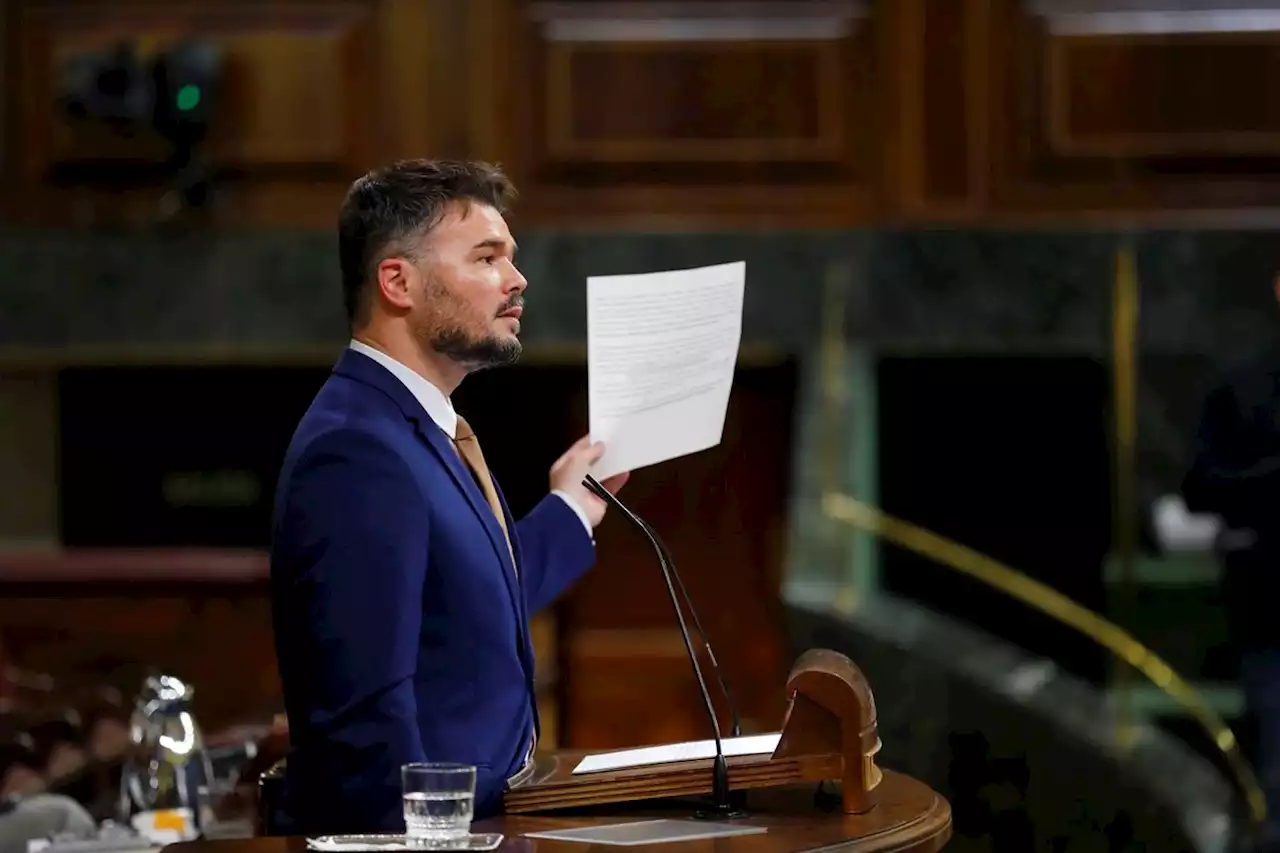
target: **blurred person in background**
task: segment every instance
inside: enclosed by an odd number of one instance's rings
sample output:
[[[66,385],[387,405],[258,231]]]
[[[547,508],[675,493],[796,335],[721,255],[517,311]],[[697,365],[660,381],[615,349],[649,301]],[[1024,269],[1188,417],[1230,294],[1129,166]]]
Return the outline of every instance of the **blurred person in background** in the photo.
[[[25,735],[11,738],[0,744],[0,799],[13,799],[47,791],[48,782],[41,770],[41,763],[29,738]]]
[[[84,738],[78,722],[78,715],[68,714],[55,717],[30,725],[27,730],[34,744],[44,776],[52,781],[67,779],[79,773],[87,767],[90,761],[90,755],[84,744]]]
[[[115,708],[103,707],[91,711],[84,716],[84,728],[86,735],[85,746],[92,760],[101,763],[108,763],[120,760],[128,749],[132,742],[127,716],[123,711]]]
[[[1280,589],[1280,340],[1280,335],[1251,359],[1229,371],[1205,398],[1194,446],[1194,459],[1180,490],[1190,512],[1217,515],[1223,522],[1215,547],[1223,568],[1223,598],[1232,641],[1239,655],[1241,685],[1257,731],[1253,761],[1267,801],[1269,819],[1259,840],[1259,851],[1280,851],[1280,621],[1276,612]],[[1276,298],[1280,301],[1280,280],[1273,283]]]

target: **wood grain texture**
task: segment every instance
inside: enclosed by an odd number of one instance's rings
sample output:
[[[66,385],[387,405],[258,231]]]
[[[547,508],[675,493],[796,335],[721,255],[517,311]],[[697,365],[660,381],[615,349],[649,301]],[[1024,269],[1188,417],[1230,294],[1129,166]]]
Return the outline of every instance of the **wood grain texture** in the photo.
[[[750,815],[740,823],[767,828],[766,834],[687,842],[681,845],[694,853],[782,853],[835,849],[849,853],[933,853],[944,848],[952,834],[950,805],[921,781],[887,769],[881,784],[881,803],[864,814],[848,814],[816,807],[812,784],[750,791],[746,797]],[[510,815],[477,823],[477,831],[501,831],[518,844],[533,843],[539,853],[570,853],[565,842],[520,838],[520,834],[635,819],[654,818],[688,819],[694,810],[689,803],[656,801],[607,806],[555,815]],[[588,848],[598,853],[610,848],[593,845]],[[654,844],[635,848],[642,851],[658,849]],[[576,849],[582,849],[582,844],[571,844]]]
[[[952,834],[950,805],[925,784],[900,773],[885,771],[883,802],[867,814],[855,815],[826,811],[815,806],[812,785],[754,792],[749,795],[750,816],[740,822],[744,825],[766,828],[766,833],[683,842],[679,848],[694,853],[807,853],[811,851],[840,851],[844,853],[935,853],[945,847]],[[693,811],[689,804],[678,802],[656,802],[584,809],[554,816],[510,815],[482,820],[473,825],[475,832],[498,832],[506,835],[501,850],[531,853],[607,853],[616,847],[526,837],[528,833],[655,818],[688,819]],[[307,849],[305,837],[259,837],[250,839],[187,842],[164,847],[164,853],[303,853]],[[642,845],[628,848],[643,853],[669,848],[656,845]]]
[[[760,0],[750,3],[593,0],[225,0],[12,0],[1,28],[8,57],[0,212],[15,223],[154,225],[158,206],[155,164],[164,151],[155,138],[123,139],[64,120],[55,101],[59,65],[69,56],[130,35],[147,51],[187,34],[213,39],[229,51],[226,96],[209,151],[221,174],[219,202],[196,221],[206,224],[330,229],[348,182],[371,167],[405,156],[469,157],[500,162],[524,192],[513,218],[518,227],[669,228],[832,228],[943,222],[997,223],[1130,217],[1214,219],[1268,208],[1280,200],[1280,111],[1268,89],[1280,68],[1280,12],[1225,1],[1192,11],[1155,0],[1134,15],[1091,0]]]
[[[867,4],[858,2],[727,3],[551,3],[486,0],[494,22],[484,32],[505,47],[499,78],[509,81],[509,95],[493,102],[485,149],[508,165],[525,188],[521,217],[570,224],[604,219],[656,222],[666,219],[796,224],[835,216],[851,222],[869,203],[874,190],[877,123],[873,77],[872,30]]]
[[[218,176],[218,204],[201,212],[200,224],[273,225],[331,228],[348,183],[374,165],[398,157],[466,154],[458,135],[467,100],[446,97],[458,83],[447,62],[458,60],[442,47],[457,42],[460,2],[403,0],[225,0],[120,0],[98,3],[81,0],[15,0],[7,33],[9,49],[20,59],[8,81],[11,122],[6,148],[4,214],[23,223],[148,225],[157,222],[167,145],[151,130],[123,135],[95,123],[68,119],[56,101],[63,63],[75,54],[106,49],[124,40],[132,41],[143,58],[188,36],[210,40],[226,53],[222,92],[205,151]]]
[[[739,704],[744,732],[775,730],[786,701],[782,688],[788,667],[780,601],[790,482],[791,423],[797,382],[794,364],[738,368],[720,446],[634,473],[620,497],[657,532],[670,550]],[[597,530],[598,565],[577,584],[560,606],[566,679],[564,718],[566,747],[602,749],[709,736],[710,728],[655,555],[642,535],[614,513]],[[718,692],[713,697],[727,731],[729,714]],[[585,424],[585,393],[571,404]],[[655,704],[663,714],[650,713]]]
[[[1280,196],[1280,117],[1266,91],[1280,57],[1280,14],[1225,4],[1193,14],[1156,3],[1143,15],[1116,13],[1104,4],[1002,0],[993,19],[993,195],[993,208],[1031,211],[1109,209],[1144,211],[1239,208],[1273,204]]]
[[[811,649],[797,659],[785,684],[789,704],[780,726],[778,743],[772,753],[726,757],[728,785],[735,791],[783,787],[802,782],[818,783],[839,780],[844,813],[867,814],[878,805],[883,775],[875,760],[881,746],[874,696],[865,676],[848,657],[828,649]],[[714,791],[714,762],[708,758],[583,773],[575,772],[588,752],[575,750],[539,754],[520,780],[511,782],[504,796],[505,812],[513,814],[676,797],[708,795]],[[662,705],[649,701],[646,708],[660,716]]]
[[[202,726],[210,731],[250,720],[268,719],[280,704],[268,601],[264,595],[244,586],[104,584],[100,582],[90,585],[45,584],[35,585],[0,584],[0,633],[14,660],[24,669],[78,682],[101,681],[132,697],[149,669],[165,670],[191,683],[196,690],[195,713]]]
[[[886,131],[884,166],[895,186],[888,204],[895,218],[960,221],[980,218],[987,210],[988,135],[990,119],[990,49],[991,3],[987,0],[942,3],[931,0],[900,0],[886,8],[882,27],[887,43],[883,49],[889,68],[881,82],[893,93],[888,102],[893,121]]]

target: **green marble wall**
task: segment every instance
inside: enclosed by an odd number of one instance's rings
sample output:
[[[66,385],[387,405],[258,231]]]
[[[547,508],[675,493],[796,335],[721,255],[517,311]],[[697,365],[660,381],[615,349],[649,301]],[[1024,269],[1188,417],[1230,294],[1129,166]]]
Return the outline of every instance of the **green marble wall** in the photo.
[[[578,347],[585,333],[584,279],[589,275],[658,270],[745,259],[748,273],[743,342],[799,356],[806,369],[798,425],[792,529],[792,582],[831,584],[846,597],[875,587],[876,547],[867,536],[832,527],[817,510],[821,483],[834,481],[872,503],[877,495],[875,361],[883,354],[1058,353],[1108,359],[1114,255],[1126,241],[1136,247],[1141,288],[1139,417],[1140,421],[1140,495],[1145,501],[1177,487],[1201,395],[1214,372],[1274,337],[1278,311],[1270,283],[1280,267],[1280,239],[1264,231],[1046,231],[912,230],[906,231],[723,233],[520,233],[522,267],[531,283],[524,335],[531,351]],[[131,350],[135,358],[199,359],[229,353],[272,355],[305,352],[323,360],[345,341],[332,234],[298,232],[190,234],[7,231],[0,231],[0,361],[37,355],[73,361]],[[852,270],[844,297],[847,346],[841,360],[834,462],[822,439],[820,374],[824,279],[834,265]]]

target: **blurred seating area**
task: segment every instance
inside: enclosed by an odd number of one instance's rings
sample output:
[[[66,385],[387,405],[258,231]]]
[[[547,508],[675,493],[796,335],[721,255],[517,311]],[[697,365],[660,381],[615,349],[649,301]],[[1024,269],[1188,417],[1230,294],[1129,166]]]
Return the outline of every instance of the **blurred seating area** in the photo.
[[[132,807],[122,801],[122,780],[127,757],[135,748],[131,726],[136,725],[134,697],[142,685],[127,678],[140,667],[103,667],[99,672],[54,674],[25,669],[6,652],[0,683],[0,800],[16,802],[43,794],[59,795],[75,801],[97,822],[127,820]],[[208,795],[202,802],[220,821],[252,821],[257,803],[257,785],[260,774],[285,753],[288,726],[282,714],[203,733],[204,747],[210,757],[215,776],[208,784]]]
[[[0,678],[3,695],[0,718],[0,798],[46,792],[66,793],[87,807],[93,815],[104,819],[114,814],[121,761],[129,743],[128,712],[119,690],[107,685],[69,685],[48,674],[25,671],[13,663],[7,663]]]

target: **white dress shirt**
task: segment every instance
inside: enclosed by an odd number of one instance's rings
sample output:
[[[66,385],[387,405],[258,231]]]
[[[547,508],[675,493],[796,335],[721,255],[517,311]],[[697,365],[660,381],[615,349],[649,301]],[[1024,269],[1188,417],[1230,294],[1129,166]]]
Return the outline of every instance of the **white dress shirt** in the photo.
[[[372,359],[384,367],[407,388],[439,428],[452,440],[456,439],[458,416],[449,398],[438,388],[425,378],[407,366],[383,352],[356,340],[350,340],[350,348]],[[588,535],[593,537],[593,530],[585,512],[568,493],[554,489],[551,493],[564,500],[581,521]]]

